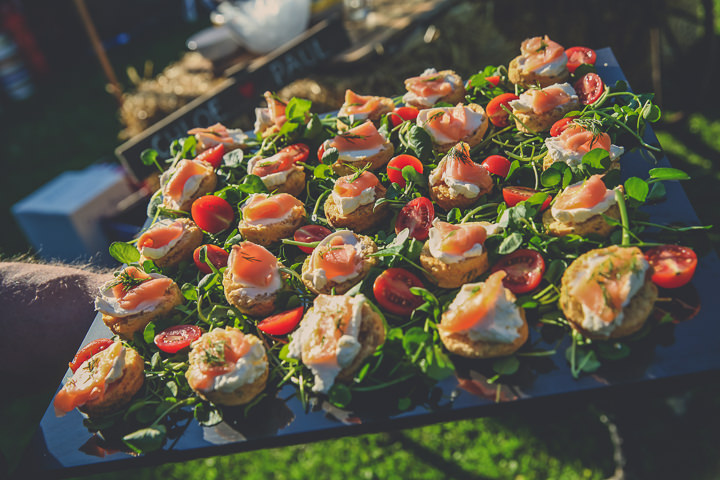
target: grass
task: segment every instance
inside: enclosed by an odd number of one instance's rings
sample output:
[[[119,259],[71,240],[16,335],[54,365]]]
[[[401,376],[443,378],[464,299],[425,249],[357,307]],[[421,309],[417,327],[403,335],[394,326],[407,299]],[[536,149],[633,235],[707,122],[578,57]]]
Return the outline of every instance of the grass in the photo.
[[[250,452],[93,476],[98,479],[161,478],[208,479],[242,477],[251,479],[354,478],[463,478],[528,480],[533,479],[597,479],[611,477],[618,466],[631,478],[716,478],[720,471],[717,455],[720,397],[714,382],[687,390],[666,392],[663,396],[619,397],[604,403],[577,403],[562,399],[552,408],[521,413],[504,413],[496,417],[451,422],[419,428]],[[27,102],[5,105],[0,114],[4,139],[0,144],[0,155],[5,165],[13,165],[13,175],[0,176],[0,220],[4,226],[0,242],[0,258],[29,250],[9,211],[10,206],[65,170],[82,168],[100,159],[110,160],[120,128],[115,100],[105,92],[105,81],[94,58],[83,58],[58,78],[38,86],[37,94]],[[685,104],[683,86],[665,90],[665,117],[671,119],[654,128],[672,164],[690,173],[693,179],[684,186],[703,223],[720,225],[720,210],[715,209],[720,171],[720,118],[706,103]],[[483,46],[507,48],[509,34],[503,36],[501,24],[483,24],[472,39],[454,17],[451,24],[439,22],[441,39],[437,45],[426,45],[416,38],[409,44],[414,48],[371,66],[381,74],[367,78],[357,74],[332,77],[335,82],[366,82],[378,87],[397,66],[417,74],[428,60],[443,60],[443,38],[450,43],[453,62],[473,62],[457,68],[464,71],[486,62]],[[5,398],[0,402],[0,449],[8,463],[19,456],[52,392]],[[126,45],[109,53],[120,77],[128,64],[141,69],[145,59],[151,58],[158,66],[180,57],[184,39],[201,26],[180,24],[163,30],[163,40]],[[589,44],[605,45],[613,42],[602,28],[579,29],[578,39],[601,31],[601,39]],[[515,32],[551,31],[544,24],[512,25]],[[669,85],[684,85],[685,75],[676,75],[667,67],[665,79]],[[632,47],[622,44],[613,46],[624,66],[633,63],[622,59]],[[614,427],[623,440],[620,459],[611,440]],[[465,5],[464,15],[477,24],[479,12]],[[710,235],[715,246],[720,245],[717,228]],[[630,75],[632,85],[643,84]],[[646,70],[633,75],[649,75]],[[422,67],[408,66],[413,61]]]

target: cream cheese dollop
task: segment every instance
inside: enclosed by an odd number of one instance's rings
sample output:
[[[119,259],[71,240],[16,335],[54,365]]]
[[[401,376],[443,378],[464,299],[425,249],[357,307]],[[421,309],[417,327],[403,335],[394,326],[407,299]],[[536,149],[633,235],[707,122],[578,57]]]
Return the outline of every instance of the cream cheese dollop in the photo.
[[[545,140],[545,144],[548,150],[548,154],[554,162],[560,161],[565,163],[569,166],[579,166],[582,162],[583,153],[568,149],[563,139],[559,136],[557,137],[549,137]],[[612,161],[620,157],[624,152],[624,148],[613,144],[610,146],[609,157],[611,161]]]
[[[331,196],[341,215],[345,215],[349,214],[361,207],[361,206],[369,204],[376,200],[375,185],[362,190],[358,196],[352,197],[345,197],[338,195],[333,189]]]
[[[535,74],[543,76],[559,76],[566,72],[568,59],[567,55],[564,52],[562,55],[547,64],[541,65],[532,70]],[[530,73],[525,69],[525,64],[529,58],[523,56],[518,59],[518,67],[526,73]]]
[[[162,258],[180,242],[185,231],[185,226],[183,223],[183,232],[177,237],[169,241],[166,245],[156,248],[145,246],[142,247],[140,253],[145,257],[151,259],[158,259]],[[160,228],[167,227],[173,224],[176,220],[166,218],[158,221],[149,228],[151,229],[156,227]]]
[[[270,190],[286,182],[289,176],[295,168],[293,165],[291,168],[260,177],[266,187]],[[247,172],[251,173],[255,166],[264,161],[270,161],[273,157],[264,158],[259,156],[255,156],[248,161]]]
[[[560,222],[567,224],[574,223],[581,223],[596,215],[598,215],[608,210],[611,206],[616,204],[614,190],[607,190],[602,200],[597,204],[589,208],[562,209],[558,208],[554,205],[551,208],[551,213],[553,217]],[[583,182],[581,181],[567,187],[569,188],[581,185]]]
[[[447,157],[443,157],[443,158],[436,168],[431,171],[428,178],[430,185],[436,186],[443,182],[449,189],[454,196],[462,196],[468,198],[474,198],[480,195],[480,187],[473,183],[454,178],[448,173],[446,168],[444,168]]]
[[[229,372],[214,377],[212,384],[206,391],[216,391],[230,393],[245,385],[251,384],[263,375],[268,366],[265,350],[261,342],[258,338],[251,335],[246,335],[247,341],[252,344],[248,352],[237,360],[232,366]]]

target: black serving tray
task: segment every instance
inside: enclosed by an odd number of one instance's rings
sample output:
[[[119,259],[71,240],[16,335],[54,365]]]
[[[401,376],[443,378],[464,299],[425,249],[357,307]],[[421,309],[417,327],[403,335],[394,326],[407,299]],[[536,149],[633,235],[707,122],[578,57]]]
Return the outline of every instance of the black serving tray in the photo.
[[[699,300],[701,307],[696,316],[688,321],[661,325],[643,339],[633,344],[633,354],[626,359],[605,365],[594,374],[584,374],[574,380],[564,353],[570,342],[568,334],[559,346],[544,342],[536,328],[531,328],[530,341],[537,342],[540,349],[556,349],[554,356],[539,359],[513,376],[498,392],[496,385],[489,385],[483,373],[487,363],[465,361],[458,363],[459,376],[443,380],[421,405],[400,414],[393,412],[398,399],[390,394],[368,398],[365,411],[344,412],[322,401],[306,411],[290,385],[258,403],[249,419],[244,418],[241,410],[227,409],[224,422],[212,427],[203,427],[193,420],[181,420],[161,451],[142,456],[104,450],[100,439],[84,427],[82,415],[76,410],[61,418],[55,416],[52,405],[47,410],[18,470],[25,475],[35,472],[56,477],[159,464],[196,458],[313,441],[329,438],[404,428],[451,420],[491,415],[513,408],[538,407],[560,400],[596,399],[606,395],[672,385],[674,392],[720,371],[720,349],[716,346],[720,335],[718,281],[720,277],[720,262],[716,253],[711,251],[700,258],[696,274],[691,284],[681,290]],[[696,215],[679,182],[666,182],[667,201],[645,208],[655,223],[700,224]],[[665,157],[656,166],[635,151],[623,157],[623,176],[647,178],[649,168],[670,165]],[[606,48],[598,50],[597,70],[607,83],[612,84],[624,76],[611,50]],[[98,316],[82,344],[110,334]],[[655,136],[649,128],[645,140],[657,144]]]

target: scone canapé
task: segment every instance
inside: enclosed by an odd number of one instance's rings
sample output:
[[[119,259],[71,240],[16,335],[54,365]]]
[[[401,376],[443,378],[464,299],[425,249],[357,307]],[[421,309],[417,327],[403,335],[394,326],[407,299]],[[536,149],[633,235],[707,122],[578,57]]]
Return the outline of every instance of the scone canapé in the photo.
[[[292,236],[296,229],[305,223],[306,212],[303,203],[295,197],[286,193],[272,195],[262,194],[251,194],[241,207],[242,219],[238,225],[238,231],[245,239],[264,246],[268,246],[281,240]]]
[[[455,225],[444,222],[436,218],[433,222],[429,232],[429,239],[424,245],[420,255],[420,263],[427,271],[426,276],[430,281],[443,288],[456,288],[475,279],[488,269],[488,256],[483,244],[487,236],[486,224],[471,222]]]
[[[498,271],[489,276],[485,282],[465,284],[447,309],[442,315],[438,330],[442,342],[450,352],[467,358],[489,358],[509,355],[519,349],[527,340],[529,331],[524,310],[515,304],[516,299],[513,293],[503,286],[504,271]]]
[[[442,153],[447,152],[459,142],[464,142],[473,147],[481,142],[488,128],[489,122],[488,116],[481,105],[473,104],[465,105],[459,103],[454,107],[437,107],[421,110],[416,119],[416,124],[425,130],[430,135],[435,149]]]
[[[217,176],[212,166],[205,161],[184,159],[177,162],[175,166],[165,171],[161,176],[160,181],[163,200],[163,205],[174,210],[189,211],[193,202],[198,198],[214,190],[217,183]]]
[[[575,167],[581,165],[583,156],[591,150],[596,148],[600,148],[608,152],[611,163],[610,168],[619,168],[619,157],[624,153],[624,148],[613,144],[608,134],[603,132],[594,132],[582,125],[571,121],[557,137],[548,137],[545,141],[548,152],[543,161],[543,169],[548,169],[554,162],[562,162]]]
[[[358,95],[348,88],[345,93],[345,100],[338,113],[338,117],[348,117],[352,123],[359,121],[370,120],[376,124],[384,115],[393,111],[395,107],[393,100],[387,97]]]
[[[109,327],[111,331],[124,339],[132,339],[135,332],[141,332],[150,321],[170,313],[175,307],[183,302],[183,296],[178,286],[171,278],[155,273],[148,274],[136,267],[129,266],[119,273],[116,278],[102,285],[95,301],[95,309],[101,313],[103,322]]]
[[[228,259],[227,267],[223,275],[223,284],[225,296],[230,305],[235,307],[244,314],[256,317],[267,315],[275,309],[275,303],[278,293],[284,286],[282,275],[279,269],[281,265],[276,257],[262,246],[249,241],[245,241],[233,246]]]
[[[265,91],[264,96],[268,107],[255,108],[256,120],[254,126],[254,133],[266,137],[278,132],[286,121],[286,117],[285,113],[287,104],[276,95],[269,91]]]
[[[536,86],[542,87],[566,81],[569,77],[567,66],[568,59],[563,47],[546,36],[542,37],[534,37],[524,40],[521,44],[521,54],[511,61],[508,68],[508,77],[511,82],[525,87]]]
[[[76,408],[78,408],[89,416],[94,417],[111,413],[129,402],[141,387],[144,381],[144,361],[141,355],[135,350],[126,346],[120,341],[116,341],[104,349],[94,354],[79,366],[71,378],[60,390],[55,397],[53,403],[56,415],[62,416]]]
[[[394,154],[394,147],[392,143],[380,134],[372,121],[368,120],[362,124],[341,133],[332,139],[326,140],[322,145],[323,152],[334,147],[338,152],[338,158],[332,165],[334,172],[339,175],[348,175],[367,167],[371,170],[377,170],[386,164]]]
[[[248,137],[242,129],[229,129],[220,123],[218,123],[206,128],[193,128],[186,133],[194,136],[197,142],[197,154],[221,144],[224,146],[224,151],[227,152],[245,147],[245,143]]]
[[[519,98],[509,102],[516,124],[516,128],[522,132],[533,133],[549,130],[554,123],[564,117],[566,113],[581,108],[579,99],[573,87],[568,83],[550,85],[544,88],[531,88],[520,94]]]
[[[325,237],[305,260],[302,267],[302,281],[312,291],[318,294],[329,294],[333,292],[337,294],[343,294],[363,279],[377,262],[377,258],[369,256],[377,251],[377,247],[371,238],[363,235],[358,235],[348,230],[339,230]]]
[[[313,391],[327,393],[336,381],[349,381],[365,359],[374,352],[385,340],[385,322],[381,315],[371,307],[365,296],[361,294],[354,296],[320,294],[315,299],[313,305],[305,314],[298,328],[292,335],[288,353],[288,357],[300,359],[313,373],[315,377]]]
[[[403,97],[403,102],[408,105],[414,106],[421,109],[431,107],[440,102],[455,104],[463,101],[465,94],[465,88],[461,77],[451,70],[444,70],[439,72],[433,68],[428,68],[419,76],[406,79],[404,83],[407,92]]]
[[[257,175],[263,182],[269,191],[277,193],[286,193],[297,197],[305,187],[306,175],[302,166],[296,164],[296,159],[298,158],[297,151],[293,149],[294,145],[283,149],[274,155],[265,158],[257,156],[250,159],[248,163],[247,170],[249,174]]]
[[[573,329],[592,339],[618,338],[632,334],[642,328],[653,308],[657,295],[657,289],[650,279],[652,270],[640,249],[636,247],[613,246],[592,250],[580,256],[572,262],[563,275],[560,296],[560,306]]]
[[[192,256],[194,249],[201,245],[203,237],[203,233],[192,220],[185,218],[160,220],[154,224],[139,237],[137,246],[141,254],[140,263],[150,259],[160,268],[171,267]]]
[[[603,236],[607,236],[617,227],[607,222],[603,215],[620,220],[620,213],[617,204],[614,190],[607,189],[600,175],[594,175],[587,179],[569,186],[558,195],[554,201],[552,207],[544,212],[542,219],[544,227],[549,234],[555,236],[562,236],[570,234],[585,236],[592,233]]]
[[[188,356],[189,366],[185,375],[191,388],[201,397],[216,404],[232,406],[247,404],[263,391],[266,385],[269,369],[265,348],[259,338],[250,334],[244,334],[241,330],[231,327],[212,329],[191,344],[191,350]]]
[[[386,203],[375,208],[375,201],[384,197],[386,190],[380,183],[379,179],[371,172],[365,171],[360,173],[341,177],[337,179],[333,188],[324,205],[325,215],[330,225],[336,228],[347,228],[358,232],[366,230],[376,225],[386,217],[388,210]]]
[[[483,195],[491,191],[493,186],[493,181],[487,169],[481,165],[474,162],[469,156],[469,145],[462,142],[453,147],[430,174],[429,179],[430,196],[440,207],[447,211],[453,208],[466,208],[472,205]]]

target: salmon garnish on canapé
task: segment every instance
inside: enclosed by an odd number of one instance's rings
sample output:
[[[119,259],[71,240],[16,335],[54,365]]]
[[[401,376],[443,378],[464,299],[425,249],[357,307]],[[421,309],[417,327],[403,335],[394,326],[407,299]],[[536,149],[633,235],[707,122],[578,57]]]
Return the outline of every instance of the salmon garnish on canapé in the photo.
[[[356,250],[355,246],[346,243],[341,235],[336,235],[326,243],[317,247],[313,253],[314,263],[314,268],[323,270],[327,279],[331,281],[338,278],[351,275],[357,271],[357,264],[360,260]]]
[[[455,90],[455,86],[450,82],[448,82],[443,74],[436,73],[423,75],[406,79],[404,83],[407,90],[419,97],[425,98],[434,96],[443,97],[449,95]]]
[[[205,334],[193,346],[193,368],[188,370],[186,377],[191,388],[195,390],[206,391],[211,388],[215,377],[229,372],[233,370],[237,361],[248,353],[252,345],[241,331],[233,328],[225,329],[217,328]]]
[[[277,173],[286,171],[295,166],[295,162],[293,161],[294,155],[285,151],[281,151],[276,154],[266,158],[258,160],[252,167],[252,171],[248,173],[262,177]]]
[[[341,133],[329,141],[329,147],[334,147],[340,152],[379,149],[386,142],[385,138],[380,134],[375,126],[371,121],[367,120],[365,123]]]
[[[600,175],[594,175],[581,183],[567,188],[555,199],[554,207],[558,209],[565,210],[584,208],[591,208],[600,203],[605,197],[607,193],[607,189]]]
[[[494,308],[501,295],[505,295],[504,291],[503,280],[506,275],[505,271],[499,270],[488,277],[481,288],[477,288],[476,292],[463,304],[463,308],[455,311],[454,315],[443,315],[439,328],[449,333],[469,330],[476,325],[484,320]]]
[[[427,116],[427,121],[422,125],[431,129],[433,133],[442,135],[449,141],[458,141],[473,132],[469,127],[468,114],[465,106],[460,105],[450,108],[433,108],[428,111]]]
[[[277,195],[257,194],[253,195],[248,202],[242,208],[243,220],[249,223],[265,220],[278,219],[284,218],[293,208],[304,205],[298,199],[286,193],[275,194]]]
[[[571,97],[564,89],[556,85],[552,85],[541,89],[533,88],[525,92],[523,95],[531,97],[532,103],[532,109],[535,114],[540,115],[549,112],[558,107],[565,104],[570,101]]]
[[[442,178],[447,177],[464,182],[477,185],[482,193],[489,190],[493,187],[493,182],[487,169],[481,165],[474,162],[471,158],[469,152],[469,144],[462,142],[452,148],[443,160],[441,167],[441,172]]]
[[[118,305],[125,310],[133,310],[145,301],[150,301],[162,297],[173,282],[169,277],[153,278],[148,274],[135,267],[132,266],[127,268],[117,276],[115,281],[112,282],[111,290],[113,295],[117,300]]]
[[[192,177],[197,175],[202,176],[208,175],[212,171],[212,167],[206,162],[183,159],[179,161],[173,174],[163,189],[163,195],[177,202],[182,198],[186,183]]]
[[[137,246],[141,251],[144,247],[156,249],[165,246],[182,235],[184,229],[182,223],[178,221],[176,221],[170,224],[157,224],[153,226],[141,235],[138,240]]]
[[[556,60],[564,54],[564,48],[560,45],[550,39],[546,34],[544,37],[535,37],[524,40],[521,44],[521,53],[525,60],[523,64],[523,71],[528,72],[533,71]]]
[[[227,146],[232,146],[238,143],[238,136],[233,137],[227,127],[220,123],[217,123],[207,128],[197,127],[192,129],[187,132],[190,135],[194,135],[201,145],[210,146],[221,143]],[[242,138],[246,137],[243,133]]]
[[[559,137],[567,149],[580,153],[586,153],[595,148],[600,148],[609,152],[611,148],[611,140],[609,134],[602,132],[593,132],[583,126],[574,123],[570,123],[566,129],[559,135]]]
[[[345,101],[341,108],[343,114],[347,115],[370,114],[375,111],[380,107],[380,99],[375,96],[367,96],[359,95],[347,88],[345,95]]]
[[[338,366],[337,350],[339,340],[346,332],[351,323],[353,310],[349,300],[353,297],[321,295],[314,300],[313,308],[318,314],[316,323],[308,338],[302,345],[302,360],[304,364],[313,366],[324,365]]]
[[[433,228],[437,230],[440,234],[441,241],[440,246],[441,251],[448,254],[461,256],[478,244],[482,245],[487,237],[487,232],[483,225],[476,223],[457,224],[456,225],[444,222],[438,220],[433,223]]]
[[[278,266],[278,261],[276,257],[265,248],[249,241],[245,241],[233,246],[229,259],[228,267],[232,273],[235,280],[245,285],[263,288],[268,287],[272,282],[277,274]]]
[[[367,189],[376,187],[380,183],[378,178],[372,172],[364,171],[358,175],[356,174],[340,177],[335,183],[334,192],[341,197],[349,198],[359,196]]]

